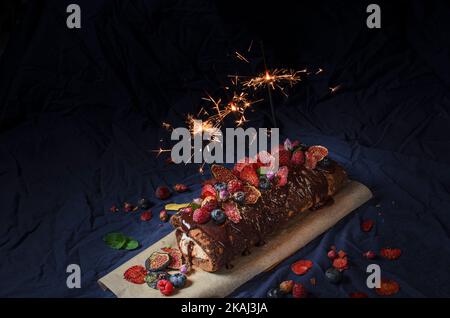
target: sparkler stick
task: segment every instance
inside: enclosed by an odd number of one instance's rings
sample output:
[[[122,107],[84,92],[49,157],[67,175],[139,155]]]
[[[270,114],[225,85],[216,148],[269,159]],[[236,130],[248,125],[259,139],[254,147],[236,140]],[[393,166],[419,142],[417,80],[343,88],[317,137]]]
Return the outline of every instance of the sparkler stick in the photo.
[[[273,123],[273,127],[277,127],[277,123],[275,113],[273,102],[272,98],[271,89],[268,84],[267,86],[269,101],[270,106],[271,110],[272,121]],[[266,78],[268,79],[269,74],[268,72],[266,60],[263,43],[264,42],[260,41],[260,45],[262,53],[263,60],[264,66],[266,73]]]

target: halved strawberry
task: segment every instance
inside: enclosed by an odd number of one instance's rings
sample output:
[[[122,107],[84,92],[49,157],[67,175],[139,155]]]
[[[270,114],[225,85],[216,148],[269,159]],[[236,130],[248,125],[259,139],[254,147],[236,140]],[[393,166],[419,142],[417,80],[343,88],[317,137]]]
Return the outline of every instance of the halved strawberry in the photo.
[[[399,285],[396,281],[382,278],[381,281],[380,288],[376,288],[375,290],[378,295],[383,296],[390,296],[396,294],[400,290],[400,286]]]
[[[306,273],[313,265],[313,262],[309,260],[299,260],[291,265],[291,269],[294,273],[298,275],[302,275]]]
[[[238,207],[236,203],[232,201],[227,201],[223,203],[222,206],[224,212],[228,218],[230,220],[234,223],[239,223],[242,217],[238,209]]]
[[[317,145],[309,147],[305,154],[306,160],[305,166],[309,169],[314,169],[316,166],[316,164],[328,155],[328,149],[324,147],[319,145]]]
[[[258,187],[259,183],[259,178],[255,170],[252,166],[248,165],[249,166],[244,167],[240,173],[240,179],[243,181],[247,182],[252,185],[256,187]]]
[[[201,198],[203,199],[209,196],[213,196],[214,197],[216,196],[216,192],[214,186],[210,184],[206,184],[202,187],[201,194]]]
[[[284,166],[281,166],[276,174],[277,180],[277,186],[281,187],[287,184],[288,179],[288,175],[289,171],[288,167]]]

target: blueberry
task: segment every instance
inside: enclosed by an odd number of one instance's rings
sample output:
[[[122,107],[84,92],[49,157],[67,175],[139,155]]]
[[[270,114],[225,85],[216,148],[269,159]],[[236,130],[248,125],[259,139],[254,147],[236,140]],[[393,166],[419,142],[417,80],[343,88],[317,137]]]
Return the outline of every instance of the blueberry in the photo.
[[[220,209],[214,209],[211,213],[211,217],[215,223],[219,225],[222,224],[226,221],[226,216],[224,212]]]
[[[267,297],[270,298],[278,298],[282,297],[282,293],[280,289],[278,288],[274,288],[270,289],[267,293]]]
[[[139,209],[140,208],[145,210],[150,208],[151,207],[151,203],[148,199],[144,198],[141,198],[138,202]]]
[[[269,189],[271,187],[270,180],[265,176],[261,176],[259,179],[259,186],[260,188],[266,190],[264,189]]]
[[[175,273],[177,274],[170,275],[169,280],[173,285],[173,286],[177,288],[183,288],[186,282],[186,277],[184,274],[180,273]]]
[[[232,196],[234,201],[238,203],[244,203],[245,199],[245,193],[241,191],[238,191],[232,194]]]
[[[219,182],[219,183],[214,184],[214,187],[217,192],[219,192],[223,190],[227,190],[227,184],[223,182]]]
[[[334,284],[337,284],[341,282],[343,277],[342,273],[340,271],[333,267],[332,267],[328,269],[327,270],[325,274],[327,278],[329,281],[330,282]]]

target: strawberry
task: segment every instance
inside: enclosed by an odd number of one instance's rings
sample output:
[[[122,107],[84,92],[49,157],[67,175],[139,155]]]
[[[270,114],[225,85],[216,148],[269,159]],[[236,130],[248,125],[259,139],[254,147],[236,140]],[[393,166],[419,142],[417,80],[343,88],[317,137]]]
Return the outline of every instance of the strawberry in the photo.
[[[213,196],[214,197],[216,196],[216,192],[214,186],[210,184],[206,184],[202,187],[201,194],[201,198],[203,198],[203,199],[209,196]]]
[[[288,167],[284,166],[280,167],[276,175],[277,179],[277,186],[281,187],[287,184],[289,170]]]
[[[291,158],[291,163],[295,165],[299,165],[304,164],[305,160],[305,156],[303,151],[300,149],[298,149],[294,151]]]
[[[252,166],[245,166],[240,173],[240,176],[239,176],[241,180],[246,182],[256,187],[260,186],[259,185],[259,178],[255,170]]]
[[[237,206],[235,202],[229,201],[227,201],[223,203],[222,206],[224,212],[228,218],[230,220],[234,223],[239,223],[242,217],[241,216]]]
[[[193,214],[193,218],[194,222],[201,224],[207,223],[210,219],[211,215],[211,212],[203,208],[199,208],[195,210]]]
[[[236,180],[230,180],[227,185],[227,190],[230,192],[228,193],[233,193],[241,190],[242,188],[242,182],[240,180]]]
[[[319,145],[317,145],[309,147],[305,154],[306,159],[305,166],[309,169],[314,169],[319,161],[320,161],[328,155],[328,149],[324,147]]]
[[[170,197],[171,195],[171,193],[168,187],[164,186],[160,186],[156,189],[155,193],[156,197],[162,200],[164,200]]]

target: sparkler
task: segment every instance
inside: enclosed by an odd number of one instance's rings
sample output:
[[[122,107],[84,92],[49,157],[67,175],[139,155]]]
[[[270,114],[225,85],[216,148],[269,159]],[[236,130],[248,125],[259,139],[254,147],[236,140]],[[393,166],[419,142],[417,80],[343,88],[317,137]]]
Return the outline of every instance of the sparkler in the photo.
[[[286,69],[275,69],[272,71],[267,70],[258,76],[249,79],[243,82],[243,85],[250,88],[257,89],[266,86],[273,90],[278,89],[286,96],[288,95],[284,92],[286,85],[291,87],[297,83],[301,80],[300,74],[306,71],[297,71]]]

